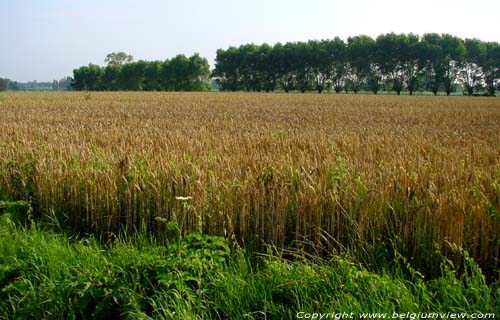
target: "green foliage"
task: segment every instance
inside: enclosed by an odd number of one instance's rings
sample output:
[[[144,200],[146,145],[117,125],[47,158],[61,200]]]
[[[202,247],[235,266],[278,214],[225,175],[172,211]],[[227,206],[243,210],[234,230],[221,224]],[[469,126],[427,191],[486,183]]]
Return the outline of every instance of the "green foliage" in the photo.
[[[119,90],[130,91],[158,91],[162,90],[173,91],[205,91],[209,89],[209,78],[210,74],[208,61],[197,54],[193,54],[190,58],[183,55],[178,55],[172,59],[163,62],[157,61],[146,61],[142,60],[135,62],[131,62],[131,59],[109,58],[109,63],[105,68],[95,65],[83,66],[73,71],[74,75],[74,79],[72,85],[75,90],[104,91],[115,91]]]
[[[463,68],[460,72],[460,79],[461,83],[464,87],[468,95],[472,95],[475,91],[476,92],[483,87],[482,86],[484,75],[482,70],[481,65],[483,65],[486,58],[486,51],[485,44],[481,40],[477,39],[465,39],[466,57],[465,62]]]
[[[165,90],[172,91],[204,91],[208,90],[208,84],[210,71],[209,70],[208,61],[197,54],[195,54],[189,58],[183,55],[178,55],[172,59],[164,62],[160,70],[162,85]]]
[[[351,89],[356,93],[360,90],[369,77],[374,80],[376,72],[376,68],[373,68],[374,60],[373,55],[376,51],[376,43],[372,38],[362,34],[361,36],[351,37],[347,39],[347,47],[350,64],[350,79]]]
[[[52,90],[55,91],[68,91],[72,90],[72,85],[73,79],[70,77],[65,77],[59,80],[54,80],[52,84]]]
[[[72,85],[74,89],[79,91],[86,90],[99,90],[99,81],[102,75],[103,71],[101,67],[93,64],[89,64],[88,66],[83,66],[77,69],[73,70],[74,78]]]
[[[125,53],[126,52],[115,52],[108,54],[105,59],[105,62],[109,65],[121,65],[125,63],[129,63],[133,61],[133,56]]]
[[[319,93],[332,88],[336,92],[352,90],[356,93],[362,90],[368,90],[376,94],[382,89],[384,79],[390,81],[392,90],[399,94],[405,89],[411,94],[420,89],[430,89],[435,95],[442,89],[450,96],[459,80],[471,94],[484,86],[492,96],[500,83],[499,68],[500,59],[498,44],[493,42],[486,43],[476,39],[462,39],[446,34],[429,33],[421,37],[414,34],[400,34],[390,33],[380,35],[375,39],[365,35],[349,37],[346,42],[340,39],[302,42],[278,43],[272,47],[266,44],[261,45],[249,44],[217,50],[215,70],[212,75],[216,78],[221,90],[236,91],[267,91],[282,90],[289,92],[294,90],[303,92],[315,90]]]
[[[483,61],[482,59],[481,67],[484,74],[484,79],[487,92],[491,95],[494,95],[496,91],[500,84],[500,44],[496,42],[489,42],[485,44],[485,55]]]
[[[216,273],[222,271],[229,257],[230,249],[222,238],[205,236],[195,234],[189,235],[166,247],[139,243],[135,247],[130,243],[118,242],[105,250],[92,238],[69,243],[63,236],[45,232],[34,226],[28,229],[14,227],[10,219],[10,215],[3,214],[0,231],[0,318],[23,318],[100,319],[127,317],[128,313],[145,315],[145,311],[152,308],[150,298],[164,299],[172,296],[173,292],[180,292],[187,295],[196,295],[201,293],[209,273]],[[24,204],[18,203],[3,204],[3,208],[10,210]]]
[[[10,81],[11,80],[7,79],[0,78],[0,91],[6,91],[9,87]]]
[[[253,257],[240,249],[232,252],[224,238],[193,234],[171,240],[167,246],[158,245],[144,236],[117,241],[105,247],[92,238],[76,240],[51,231],[44,231],[33,223],[30,227],[17,226],[12,221],[13,212],[30,206],[25,202],[0,202],[3,213],[0,217],[0,317],[6,319],[50,318],[55,319],[166,319],[175,318],[192,319],[205,318],[210,319],[268,318],[273,319],[294,318],[297,312],[312,312],[320,310],[340,312],[488,312],[499,313],[500,292],[497,285],[486,283],[480,269],[465,251],[452,244],[447,245],[454,254],[462,257],[461,268],[457,269],[452,261],[442,254],[441,275],[435,279],[427,280],[398,254],[390,267],[378,274],[370,272],[346,258],[336,257],[329,260],[305,260],[298,251],[293,262],[274,256]]]

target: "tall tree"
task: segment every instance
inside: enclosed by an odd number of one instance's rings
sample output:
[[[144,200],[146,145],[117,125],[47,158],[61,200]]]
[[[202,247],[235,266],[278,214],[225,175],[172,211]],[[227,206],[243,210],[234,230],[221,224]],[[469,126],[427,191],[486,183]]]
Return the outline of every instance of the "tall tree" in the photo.
[[[201,57],[197,54],[195,54],[189,58],[184,55],[178,55],[172,59],[165,62],[161,70],[162,77],[164,77],[163,81],[165,89],[176,91],[201,91],[208,90],[209,86],[209,80],[210,72],[208,63],[206,59]]]
[[[6,91],[9,87],[10,80],[8,79],[6,79],[0,78],[0,91]]]
[[[278,61],[275,60],[275,57],[272,53],[273,49],[269,44],[264,44],[259,46],[255,57],[255,64],[257,71],[257,76],[259,80],[260,88],[261,89],[267,92],[271,92],[276,90],[277,84],[277,67]]]
[[[120,78],[120,74],[122,67],[122,65],[118,64],[109,64],[109,65],[105,67],[102,75],[100,80],[100,86],[101,90],[110,91],[116,91],[122,89],[121,87]]]
[[[295,45],[291,43],[287,43],[283,46],[281,43],[277,43],[273,48],[273,55],[276,62],[277,60],[277,74],[278,82],[282,89],[287,93],[296,88],[297,77],[296,72]]]
[[[373,53],[376,49],[376,42],[371,37],[364,35],[359,35],[361,36],[349,37],[347,41],[347,45],[350,64],[351,82],[352,90],[356,93],[366,85],[369,77],[372,76],[371,80],[374,80],[376,75],[371,73],[376,71],[376,69],[372,67],[374,63],[373,58]],[[373,88],[375,92],[378,92],[378,88],[374,84]]]
[[[471,95],[480,88],[484,76],[483,71],[481,67],[484,63],[486,57],[485,53],[485,47],[483,42],[477,39],[466,39],[464,43],[466,50],[466,57],[463,69],[462,69],[460,78],[463,85],[468,94]]]
[[[237,91],[242,89],[240,75],[239,67],[241,63],[241,59],[239,57],[239,50],[234,47],[230,47],[226,50],[221,49],[217,50],[216,57],[215,68],[212,75],[216,80],[221,90]]]
[[[418,35],[412,34],[411,33],[406,35],[400,35],[402,40],[401,47],[401,51],[399,57],[402,75],[403,80],[410,95],[417,89],[419,85],[418,81],[420,77],[421,68],[423,57],[421,56],[422,48],[419,37]]]
[[[307,44],[308,55],[308,59],[310,66],[311,75],[313,79],[314,84],[314,88],[318,93],[322,93],[325,89],[329,87],[331,81],[332,63],[329,48],[330,50],[329,42],[324,40],[319,41],[309,41]]]
[[[383,75],[392,82],[392,89],[399,95],[403,89],[404,83],[402,63],[402,56],[404,41],[404,36],[393,33],[379,35],[376,40],[378,51],[378,60],[380,63],[380,70]]]
[[[441,48],[444,60],[443,65],[444,71],[443,82],[447,96],[448,96],[455,90],[455,85],[457,81],[465,60],[466,50],[463,40],[457,37],[447,34],[441,34]]]
[[[421,67],[424,74],[425,84],[426,88],[430,90],[435,96],[444,84],[445,68],[445,58],[441,43],[442,39],[440,35],[436,33],[428,33],[423,35],[422,39],[421,52],[420,51],[422,65]]]
[[[337,37],[332,40],[326,42],[329,63],[328,64],[330,68],[330,80],[332,85],[336,93],[340,93],[345,85],[345,83],[347,72],[346,64],[348,63],[347,56],[347,48],[346,43],[342,40]]]
[[[376,40],[362,35],[349,38],[347,44],[338,38],[318,41],[278,43],[271,48],[266,44],[259,46],[252,44],[243,45],[238,48],[231,47],[226,50],[218,50],[216,67],[213,73],[223,90],[271,91],[275,88],[280,88],[287,92],[294,90],[305,91],[315,90],[320,93],[333,87],[336,92],[353,90],[357,92],[364,87],[376,94],[382,87],[386,90],[394,90],[398,95],[406,88],[411,96],[422,84],[436,95],[443,87],[448,96],[453,91],[456,83],[460,80],[468,90],[475,90],[484,83],[490,91],[498,87],[496,64],[498,60],[495,45],[478,50],[477,43],[472,40],[465,41],[452,35],[429,33],[420,38],[418,35],[389,33],[378,36]],[[470,80],[475,83],[469,85]]]
[[[312,71],[311,60],[314,58],[311,54],[308,43],[304,42],[298,42],[293,44],[291,52],[293,58],[294,72],[296,76],[296,83],[297,89],[304,93],[304,92],[313,90],[314,86],[314,76]]]
[[[124,52],[114,52],[107,55],[104,61],[109,65],[121,65],[127,63],[129,63],[133,61],[133,56],[128,54]]]
[[[189,57],[190,68],[189,69],[189,75],[188,73],[190,84],[189,91],[204,91],[209,90],[210,86],[209,82],[210,80],[210,67],[208,62],[206,58],[201,57],[198,53],[196,53]]]
[[[120,90],[133,91],[138,91],[143,90],[143,84],[144,78],[147,62],[142,60],[137,62],[127,63],[121,66],[119,75],[118,80]]]
[[[143,82],[142,89],[146,91],[161,91],[161,80],[160,73],[162,62],[160,61],[150,61],[146,63],[144,71],[144,77]]]
[[[87,66],[83,66],[77,69],[72,70],[74,75],[72,85],[75,90],[87,90],[91,91],[100,89],[100,79],[103,73],[103,69],[99,66],[94,64],[90,64]]]
[[[489,42],[485,44],[485,58],[482,63],[481,66],[485,76],[484,78],[487,91],[489,95],[495,95],[495,92],[500,84],[500,44],[496,42]]]
[[[259,49],[257,45],[253,44],[247,44],[241,45],[238,49],[240,62],[237,66],[241,76],[240,80],[244,90],[249,91],[261,91],[261,85],[257,67],[257,57]]]

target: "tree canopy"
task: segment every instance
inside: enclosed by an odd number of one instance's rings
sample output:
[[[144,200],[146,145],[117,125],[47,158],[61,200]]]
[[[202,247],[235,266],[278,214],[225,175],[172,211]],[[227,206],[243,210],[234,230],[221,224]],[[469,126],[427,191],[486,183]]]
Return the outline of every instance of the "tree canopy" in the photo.
[[[199,91],[208,90],[209,86],[210,71],[208,61],[197,53],[188,58],[184,55],[178,55],[170,60],[160,61],[147,61],[141,60],[131,63],[132,57],[124,54],[130,58],[118,59],[116,54],[110,54],[106,59],[109,63],[105,68],[94,64],[90,64],[73,70],[73,80],[72,85],[75,90],[82,90],[115,91],[119,90],[132,91]],[[119,56],[123,58],[125,56],[120,54]]]
[[[236,91],[316,91],[320,93],[326,90],[359,92],[365,90],[377,93],[382,89],[392,90],[398,94],[405,90],[411,95],[417,90],[429,90],[436,95],[440,90],[450,96],[458,84],[464,88],[464,93],[471,95],[482,91],[493,96],[498,87],[500,80],[500,45],[495,42],[486,42],[476,39],[463,39],[447,34],[428,33],[423,35],[390,33],[381,35],[374,39],[365,35],[350,37],[345,42],[339,38],[318,41],[278,43],[273,46],[249,44],[217,50],[215,69],[212,74],[216,79],[221,90]]]
[[[110,65],[121,65],[125,63],[128,63],[133,61],[133,56],[128,54],[124,52],[114,52],[109,54],[108,54],[105,59],[105,63],[109,64]]]
[[[0,78],[0,91],[6,91],[9,87],[10,80],[8,79],[6,79]]]

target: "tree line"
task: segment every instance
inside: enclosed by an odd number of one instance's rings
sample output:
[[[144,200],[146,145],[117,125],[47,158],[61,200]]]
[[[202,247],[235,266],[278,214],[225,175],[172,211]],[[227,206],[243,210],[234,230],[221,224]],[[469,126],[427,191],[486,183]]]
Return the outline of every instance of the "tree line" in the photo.
[[[215,69],[212,75],[216,78],[221,90],[232,91],[262,91],[271,92],[276,90],[305,92],[312,91],[358,92],[363,89],[377,94],[381,90],[394,90],[398,95],[405,89],[411,94],[420,89],[429,90],[436,95],[440,90],[449,95],[454,91],[457,84],[461,85],[465,93],[471,95],[483,92],[489,95],[494,95],[496,90],[500,90],[500,45],[495,42],[486,42],[476,39],[464,39],[448,34],[429,33],[424,35],[387,33],[374,38],[364,35],[350,37],[345,41],[337,37],[331,40],[300,42],[278,43],[273,46],[249,44],[217,50]]]
[[[53,83],[47,82],[39,82],[35,80],[34,81],[24,82],[12,81],[7,78],[0,78],[0,91],[5,91],[9,90],[16,91],[41,91],[54,90],[54,83],[59,83],[66,79],[71,79],[69,76],[58,81],[55,79]],[[61,87],[57,90],[71,90],[71,85],[65,87]]]
[[[133,63],[133,57],[122,52],[108,54],[106,58],[107,66],[103,67],[98,65],[92,64],[78,68],[73,71],[73,78],[72,87],[76,90],[105,91],[204,91],[209,89],[210,68],[207,60],[198,54],[187,57],[184,55],[178,55],[173,58],[162,61],[147,61],[141,60]]]
[[[5,78],[0,78],[0,91],[7,91],[5,90],[9,89],[10,80],[6,78],[4,79]]]
[[[202,91],[210,89],[210,77],[222,91],[298,91],[302,92],[313,91],[358,92],[363,90],[375,93],[391,90],[399,94],[406,89],[411,96],[416,90],[428,90],[436,94],[441,91],[449,95],[460,85],[464,93],[471,95],[481,93],[492,95],[500,88],[500,45],[496,42],[485,42],[478,39],[464,39],[448,34],[427,33],[423,35],[387,33],[374,38],[364,35],[350,37],[345,41],[337,37],[330,40],[313,40],[305,42],[294,42],[261,45],[249,44],[217,50],[215,68],[211,74],[208,60],[195,53],[190,57],[179,55],[164,61],[134,61],[132,56],[122,52],[108,54],[105,60],[107,67],[91,64],[75,69],[72,76],[52,82],[53,90],[156,91]],[[0,90],[32,90],[31,85],[0,78]]]

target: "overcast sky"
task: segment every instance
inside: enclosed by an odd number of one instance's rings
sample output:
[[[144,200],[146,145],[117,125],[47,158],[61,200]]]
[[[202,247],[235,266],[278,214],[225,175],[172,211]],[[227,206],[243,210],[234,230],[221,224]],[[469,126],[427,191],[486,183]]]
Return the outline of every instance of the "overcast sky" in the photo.
[[[365,34],[375,37],[380,34],[389,32],[422,34],[426,32],[450,33],[462,37],[475,37],[488,41],[500,41],[500,0],[418,0],[414,1],[394,0],[250,0],[246,1],[228,0],[186,0],[180,1],[164,0],[0,0],[0,77],[24,82],[30,80],[49,81],[71,75],[74,68],[90,63],[103,64],[106,54],[115,51],[124,51],[133,55],[135,59],[163,60],[179,53],[190,55],[196,51],[207,58],[213,67],[216,49],[251,42],[256,44],[331,38],[338,36],[345,39],[349,36]]]

